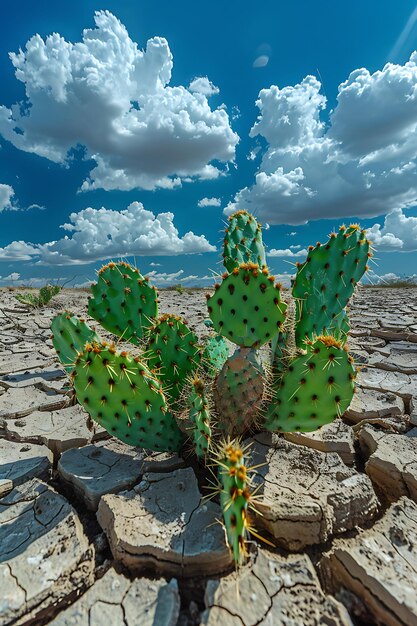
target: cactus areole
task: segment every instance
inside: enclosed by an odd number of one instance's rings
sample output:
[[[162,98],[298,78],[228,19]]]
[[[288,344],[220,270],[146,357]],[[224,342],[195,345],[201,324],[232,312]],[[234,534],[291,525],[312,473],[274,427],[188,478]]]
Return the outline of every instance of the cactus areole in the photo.
[[[342,227],[325,243],[310,247],[306,261],[298,265],[292,284],[292,294],[282,298],[283,289],[268,271],[260,226],[254,217],[243,210],[230,216],[224,239],[223,258],[226,271],[206,299],[210,320],[206,325],[209,334],[202,344],[184,319],[168,314],[158,317],[157,291],[138,270],[123,262],[110,263],[99,270],[97,283],[91,286],[88,314],[118,338],[117,345],[102,341],[97,330],[67,311],[52,321],[53,345],[72,382],[79,402],[96,422],[114,436],[129,444],[157,451],[181,452],[184,446],[192,447],[200,462],[218,466],[218,491],[228,543],[236,565],[243,563],[246,553],[246,538],[249,531],[248,512],[251,490],[247,472],[247,449],[238,443],[241,437],[263,429],[275,432],[312,431],[342,416],[353,396],[356,371],[346,343],[349,328],[346,306],[372,255],[366,233],[358,226]],[[258,349],[265,346],[261,359]],[[228,356],[233,345],[236,353]]]

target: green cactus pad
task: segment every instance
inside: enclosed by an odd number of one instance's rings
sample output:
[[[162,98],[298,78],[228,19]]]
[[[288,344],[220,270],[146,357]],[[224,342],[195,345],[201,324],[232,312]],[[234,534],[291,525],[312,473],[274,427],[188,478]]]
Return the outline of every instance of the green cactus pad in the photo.
[[[243,564],[247,554],[245,543],[247,539],[249,530],[248,513],[248,507],[251,496],[244,456],[244,452],[238,444],[228,442],[219,447],[217,454],[218,474],[221,487],[220,500],[229,548],[231,549],[236,566]]]
[[[266,412],[265,427],[269,430],[279,432],[312,431],[326,424],[343,415],[349,406],[353,396],[356,371],[352,364],[352,359],[341,343],[330,336],[320,336],[313,342],[306,344],[307,353],[295,358],[280,379],[280,384]]]
[[[210,416],[209,408],[203,381],[197,377],[192,383],[192,389],[188,400],[188,404],[190,408],[190,419],[193,425],[193,438],[196,455],[200,458],[205,458],[208,451],[211,439]]]
[[[88,308],[89,314],[107,330],[122,338],[136,345],[140,345],[140,340],[152,324],[158,313],[157,296],[155,288],[150,286],[147,278],[142,276],[139,271],[123,261],[118,263],[111,263],[102,267],[98,274],[98,282],[91,286],[92,296],[89,301]]]
[[[346,309],[342,309],[330,322],[328,328],[328,333],[345,344],[347,340],[350,327]]]
[[[310,247],[307,259],[303,264],[299,264],[296,276],[293,282],[292,294],[298,301],[296,324],[296,342],[298,346],[303,346],[305,339],[311,340],[318,335],[342,328],[343,316],[336,320],[343,310],[352,294],[356,285],[367,268],[367,262],[371,255],[369,249],[370,243],[366,238],[365,232],[356,225],[352,225],[348,228],[341,227],[338,234],[333,233],[325,245],[318,244],[314,247]]]
[[[228,272],[232,272],[235,267],[239,267],[243,263],[256,263],[260,268],[266,267],[265,250],[262,241],[261,227],[255,218],[247,212],[240,210],[231,215],[228,219],[229,223],[225,233],[223,253],[224,264]]]
[[[47,285],[42,287],[41,287],[39,291],[39,297],[41,305],[45,305],[48,304],[51,299],[61,291],[61,287],[57,285],[53,286],[51,285]]]
[[[84,320],[75,316],[69,312],[65,312],[56,316],[53,320],[51,325],[52,335],[52,341],[57,354],[67,373],[71,373],[74,368],[75,363],[78,353],[83,351],[86,343],[98,342],[99,338],[93,329],[89,327]]]
[[[178,400],[189,376],[193,375],[200,362],[201,357],[197,341],[197,337],[180,317],[165,313],[149,330],[149,338],[144,356],[147,360],[150,369],[155,370],[164,387],[164,391],[173,403],[173,409],[178,410]]]
[[[259,410],[264,393],[265,382],[263,369],[256,357],[256,351],[249,348],[239,348],[226,362],[216,379],[213,391],[217,412],[219,416],[218,429],[225,435],[235,436],[243,434],[255,424],[259,414]]]
[[[84,350],[77,358],[72,377],[78,400],[94,420],[98,422],[108,433],[129,444],[157,451],[180,451],[183,438],[174,418],[168,411],[166,400],[161,383],[137,357],[133,358],[129,353],[117,351],[114,346],[104,343],[87,344]]]
[[[208,311],[216,331],[238,345],[248,347],[259,347],[271,339],[275,334],[281,330],[285,316],[286,304],[280,300],[280,285],[274,285],[274,277],[270,275],[267,269],[260,270],[256,264],[248,263],[234,269],[232,273],[224,275],[221,285],[215,285],[215,292],[211,297],[207,296]]]
[[[204,349],[202,355],[202,363],[210,376],[214,376],[222,367],[228,358],[229,352],[228,346],[224,338],[220,334],[207,339],[204,345]]]

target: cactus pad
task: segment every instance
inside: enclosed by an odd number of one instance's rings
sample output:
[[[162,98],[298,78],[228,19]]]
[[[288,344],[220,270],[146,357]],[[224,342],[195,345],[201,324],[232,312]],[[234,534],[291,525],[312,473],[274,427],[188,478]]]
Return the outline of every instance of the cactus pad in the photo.
[[[299,356],[292,360],[289,366],[280,379],[280,383],[266,412],[265,427],[269,430],[277,432],[312,431],[342,416],[349,406],[353,396],[356,371],[352,364],[352,359],[342,344],[331,336],[320,336],[313,342],[306,343],[307,354]]]
[[[302,346],[306,338],[311,340],[318,335],[331,332],[335,329],[343,328],[343,314],[338,321],[334,319],[340,315],[352,294],[356,285],[367,268],[368,259],[372,256],[369,250],[370,243],[366,238],[365,232],[356,225],[352,225],[348,228],[341,227],[338,234],[333,233],[325,245],[318,244],[314,247],[310,247],[306,261],[298,266],[297,274],[293,282],[292,294],[298,301],[296,324],[296,342],[298,346]]]
[[[216,331],[238,345],[248,347],[258,347],[264,344],[280,331],[285,317],[286,304],[280,300],[280,285],[274,285],[274,279],[265,267],[262,271],[256,264],[248,263],[236,268],[229,274],[225,274],[221,285],[216,285],[214,295],[208,297],[208,311]]]
[[[168,412],[166,400],[159,381],[137,357],[133,358],[128,352],[118,352],[113,345],[102,343],[87,344],[83,352],[77,358],[72,377],[78,400],[90,415],[95,420],[112,435],[129,444],[158,451],[179,451],[182,444],[182,435],[172,415]]]
[[[229,223],[225,233],[223,255],[224,265],[229,272],[232,272],[235,267],[239,267],[243,263],[256,263],[260,268],[266,267],[265,252],[262,240],[261,227],[255,218],[247,212],[240,210],[231,215],[228,219]]]
[[[144,356],[147,360],[150,369],[155,370],[164,387],[164,391],[174,403],[174,409],[178,408],[176,401],[178,400],[189,376],[193,374],[200,362],[200,353],[197,343],[197,337],[180,317],[166,313],[149,329],[149,339]]]
[[[75,316],[68,311],[56,316],[53,320],[51,325],[52,335],[52,341],[57,354],[67,373],[71,373],[74,367],[78,352],[82,352],[86,343],[98,342],[99,338],[93,329],[89,327],[84,320]]]
[[[242,434],[253,426],[257,419],[264,392],[264,379],[262,367],[257,360],[255,351],[248,348],[237,349],[234,355],[227,360],[216,379],[213,391],[216,409],[219,416],[218,428],[223,434],[233,436]]]
[[[98,282],[91,286],[92,296],[89,301],[88,308],[89,314],[107,330],[138,346],[141,339],[156,317],[158,312],[157,301],[157,296],[155,288],[150,286],[147,278],[142,276],[139,271],[123,261],[118,263],[111,263],[102,267],[98,274]]]
[[[209,447],[211,438],[210,415],[208,404],[203,381],[199,378],[195,378],[192,383],[192,390],[188,399],[188,403],[190,408],[190,419],[193,425],[193,438],[196,455],[200,458],[204,458],[207,454]]]
[[[245,543],[247,539],[249,530],[248,507],[251,497],[249,487],[248,473],[244,457],[245,450],[233,442],[227,442],[219,446],[216,456],[216,462],[219,467],[218,473],[220,484],[220,504],[222,509],[228,544],[233,554],[234,561],[237,566],[242,564],[247,554]]]
[[[223,337],[219,335],[207,338],[204,346],[204,350],[202,354],[202,362],[209,375],[213,376],[222,368],[228,357],[229,353],[229,349],[227,344]]]

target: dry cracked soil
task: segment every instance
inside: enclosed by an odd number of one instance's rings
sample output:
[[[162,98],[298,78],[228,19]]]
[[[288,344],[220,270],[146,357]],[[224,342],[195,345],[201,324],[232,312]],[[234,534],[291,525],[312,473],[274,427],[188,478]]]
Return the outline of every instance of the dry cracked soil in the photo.
[[[30,310],[15,300],[13,289],[0,290],[0,625],[109,626],[285,626],[346,625],[417,626],[417,289],[361,288],[351,304],[349,347],[360,368],[354,400],[343,418],[313,433],[295,433],[282,436],[260,433],[253,436],[252,461],[260,466],[255,477],[261,500],[256,526],[273,545],[252,542],[249,560],[236,574],[218,518],[222,515],[216,500],[202,501],[202,473],[189,459],[128,447],[90,424],[84,411],[75,403],[66,377],[55,355],[50,338],[50,323],[55,313],[67,309],[85,316],[87,293],[65,289],[44,309]],[[205,296],[201,290],[180,294],[172,289],[160,293],[160,310],[184,316],[201,338],[205,333]]]

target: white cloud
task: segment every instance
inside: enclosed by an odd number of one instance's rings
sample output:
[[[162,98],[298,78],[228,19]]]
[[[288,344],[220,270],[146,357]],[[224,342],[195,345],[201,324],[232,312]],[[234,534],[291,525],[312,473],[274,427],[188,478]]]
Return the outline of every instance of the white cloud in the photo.
[[[4,184],[0,184],[0,212],[8,209],[12,209],[12,201],[14,194],[14,190],[10,185]]]
[[[297,234],[296,231],[291,231],[293,232],[288,233],[288,236],[295,236]]]
[[[250,133],[251,137],[263,136],[268,144],[253,186],[242,189],[225,209],[227,215],[240,208],[256,207],[258,217],[271,223],[302,224],[314,219],[352,217],[372,217],[417,204],[417,51],[405,65],[387,64],[383,69],[372,74],[364,68],[353,71],[345,82],[340,85],[335,109],[330,114],[328,127],[321,121],[320,115],[326,106],[326,98],[320,93],[321,84],[314,76],[308,76],[298,85],[281,88],[274,86],[261,90],[257,102],[260,114]]]
[[[212,83],[207,77],[197,77],[190,83],[189,87],[189,91],[202,94],[208,97],[219,93],[219,88]]]
[[[210,109],[205,93],[191,91],[183,86],[170,86],[173,58],[167,41],[159,36],[149,39],[143,52],[130,38],[124,25],[108,11],[95,12],[96,29],[84,29],[81,42],[71,43],[55,32],[44,40],[36,34],[27,42],[25,50],[10,54],[17,78],[25,85],[27,100],[10,108],[0,106],[0,134],[21,150],[34,153],[58,163],[70,163],[68,152],[75,146],[84,145],[87,158],[93,159],[97,164],[82,185],[82,190],[97,189],[170,188],[180,185],[182,179],[213,178],[222,172],[219,164],[233,161],[238,137],[231,129],[225,108]],[[212,85],[208,79],[200,78],[198,84]]]
[[[61,282],[65,282],[64,279],[60,279],[48,277],[21,277],[21,274],[17,272],[14,272],[5,277],[0,277],[0,282],[4,285],[10,284],[10,282],[13,282],[13,286],[23,286],[31,288],[39,288],[45,285],[49,285],[60,284]],[[74,285],[78,287],[82,285]],[[88,282],[91,284],[92,280]]]
[[[198,201],[198,207],[203,208],[201,207],[205,207],[212,206],[217,207],[221,206],[221,202],[220,198],[214,198],[216,197],[209,198],[205,197]]]
[[[200,277],[196,275],[184,275],[185,273],[183,269],[173,273],[159,273],[156,271],[151,271],[146,274],[155,285],[161,287],[174,285],[180,283],[185,286],[208,286],[212,285],[214,281],[212,276],[206,276]]]
[[[383,226],[377,223],[367,230],[367,236],[373,243],[378,251],[399,251],[404,252],[417,251],[417,217],[412,216],[408,217],[403,213],[401,209],[396,209],[386,215]]]
[[[174,217],[173,213],[167,212],[156,215],[146,210],[140,202],[132,202],[126,210],[118,211],[102,208],[97,210],[91,207],[69,216],[70,222],[62,225],[63,229],[73,234],[59,240],[42,244],[28,244],[22,241],[12,243],[0,250],[0,259],[23,260],[27,257],[39,257],[38,263],[50,265],[85,264],[104,259],[128,256],[170,256],[182,254],[191,254],[216,251],[215,246],[211,245],[204,235],[195,235],[191,230],[180,237],[173,221]]]
[[[295,252],[293,250],[289,249],[272,249],[267,252],[267,256],[272,257],[306,257],[308,253],[307,249],[302,249]]]
[[[38,256],[39,252],[38,247],[26,242],[22,241],[13,241],[13,242],[0,249],[0,260],[8,260],[21,261],[30,260],[34,256]]]
[[[150,265],[150,267],[159,267],[162,265],[159,263],[152,262],[148,265]]]
[[[253,65],[254,68],[259,68],[264,67],[268,64],[269,60],[269,56],[267,55],[260,55],[254,60]]]
[[[14,282],[19,280],[20,276],[21,275],[17,272],[13,272],[8,275],[9,276],[4,277],[0,277],[0,280],[3,282]]]
[[[254,161],[261,150],[261,146],[258,144],[250,151],[246,158],[251,161]]]

